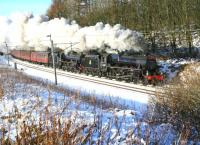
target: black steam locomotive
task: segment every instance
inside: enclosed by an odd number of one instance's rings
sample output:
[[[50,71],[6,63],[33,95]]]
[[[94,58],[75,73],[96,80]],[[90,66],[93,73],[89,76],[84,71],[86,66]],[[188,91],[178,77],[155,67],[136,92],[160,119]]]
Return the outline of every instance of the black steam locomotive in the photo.
[[[59,62],[58,66],[62,69],[69,71],[81,73],[84,73],[88,75],[90,74],[94,76],[105,77],[122,81],[123,80],[127,82],[134,82],[136,83],[140,81],[146,84],[152,83],[155,84],[158,82],[163,82],[164,78],[162,74],[160,74],[159,69],[159,67],[156,61],[156,57],[150,54],[137,56],[139,55],[122,55],[115,53],[105,53],[91,52],[83,53],[79,54],[71,51],[67,54],[62,53],[60,57],[61,58]]]

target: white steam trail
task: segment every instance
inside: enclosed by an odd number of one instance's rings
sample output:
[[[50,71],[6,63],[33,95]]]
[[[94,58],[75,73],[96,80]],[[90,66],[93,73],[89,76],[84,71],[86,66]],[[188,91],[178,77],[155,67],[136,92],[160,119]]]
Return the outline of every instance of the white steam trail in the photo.
[[[52,20],[48,20],[48,17],[44,16],[34,16],[30,14],[25,14],[17,13],[12,15],[8,18],[0,16],[0,50],[5,48],[3,42],[7,42],[10,46],[18,46],[16,47],[9,47],[12,49],[22,49],[44,51],[49,47],[50,47],[50,43],[49,39],[47,35],[51,34],[53,40],[55,45],[60,48],[66,51],[70,51],[70,44],[68,43],[73,43],[77,42],[79,43],[73,46],[73,50],[80,52],[92,49],[96,49],[100,50],[105,49],[105,45],[111,47],[108,49],[112,50],[114,49],[119,51],[130,50],[139,51],[143,51],[144,47],[143,37],[140,33],[128,29],[124,29],[120,24],[113,26],[106,24],[105,25],[101,22],[97,23],[95,26],[81,27],[74,21],[70,22],[69,20],[62,18],[60,19],[56,18]]]

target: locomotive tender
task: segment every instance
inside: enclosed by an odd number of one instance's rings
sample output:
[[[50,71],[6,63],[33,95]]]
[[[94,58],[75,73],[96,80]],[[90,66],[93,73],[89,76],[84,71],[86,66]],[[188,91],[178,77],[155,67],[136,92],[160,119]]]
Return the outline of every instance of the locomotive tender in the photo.
[[[143,82],[145,85],[150,83],[155,84],[158,82],[163,82],[164,78],[162,74],[161,75],[159,71],[159,67],[157,64],[155,56],[148,54],[146,56],[142,55],[138,56],[130,55],[131,56],[126,55],[122,55],[114,53],[96,53],[98,52],[93,53],[89,52],[80,54],[72,51],[65,55],[62,50],[57,49],[54,53],[56,67],[65,70],[78,73],[84,73],[89,75],[111,78],[109,79],[123,80],[127,82]],[[27,61],[34,63],[42,64],[48,66],[52,66],[52,61],[51,48],[46,51],[41,51],[19,50],[12,50],[11,55],[15,58]]]

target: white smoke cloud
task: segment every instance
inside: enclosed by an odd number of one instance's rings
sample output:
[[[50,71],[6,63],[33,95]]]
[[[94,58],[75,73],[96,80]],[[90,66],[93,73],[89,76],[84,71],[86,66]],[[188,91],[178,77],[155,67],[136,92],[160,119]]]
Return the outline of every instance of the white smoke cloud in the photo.
[[[56,18],[52,20],[48,20],[47,16],[35,16],[35,17],[31,14],[23,14],[17,13],[8,18],[0,16],[0,46],[1,50],[5,45],[1,42],[6,42],[11,45],[18,46],[12,48],[17,49],[31,49],[41,51],[45,51],[50,46],[50,39],[46,36],[51,34],[54,44],[58,47],[66,51],[70,51],[70,43],[78,43],[72,47],[74,50],[79,52],[94,49],[105,49],[105,45],[111,47],[108,49],[115,49],[119,51],[129,50],[140,51],[144,50],[144,44],[142,35],[138,32],[123,28],[120,24],[113,26],[106,24],[105,25],[101,22],[97,23],[95,26],[81,27],[74,21],[70,22],[69,20],[62,18],[60,19]]]

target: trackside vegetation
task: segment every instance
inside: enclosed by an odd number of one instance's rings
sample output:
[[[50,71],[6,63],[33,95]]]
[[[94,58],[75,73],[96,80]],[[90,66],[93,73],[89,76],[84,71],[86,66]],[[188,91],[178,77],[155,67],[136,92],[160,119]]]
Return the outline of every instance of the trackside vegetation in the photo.
[[[158,93],[157,98],[152,101],[154,112],[153,118],[156,122],[163,123],[163,122],[173,124],[177,131],[178,130],[181,135],[181,137],[196,139],[200,137],[200,115],[199,117],[200,111],[200,74],[198,71],[199,66],[200,66],[198,62],[197,64],[187,65],[184,69],[179,75],[179,77],[170,84],[163,89],[165,94],[160,95]]]

